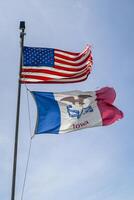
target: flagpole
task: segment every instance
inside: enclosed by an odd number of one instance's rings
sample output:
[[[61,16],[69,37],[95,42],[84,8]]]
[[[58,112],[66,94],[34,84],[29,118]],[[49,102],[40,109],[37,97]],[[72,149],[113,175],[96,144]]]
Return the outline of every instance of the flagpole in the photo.
[[[19,72],[18,87],[17,105],[16,116],[16,122],[15,135],[14,152],[13,168],[12,179],[12,187],[11,196],[11,200],[15,200],[15,196],[16,182],[16,175],[17,161],[17,157],[18,143],[19,123],[20,109],[20,105],[21,89],[21,84],[20,79],[21,71],[23,63],[23,47],[24,43],[25,29],[25,23],[24,21],[20,21],[20,25],[19,29],[21,30],[20,35],[20,68]]]

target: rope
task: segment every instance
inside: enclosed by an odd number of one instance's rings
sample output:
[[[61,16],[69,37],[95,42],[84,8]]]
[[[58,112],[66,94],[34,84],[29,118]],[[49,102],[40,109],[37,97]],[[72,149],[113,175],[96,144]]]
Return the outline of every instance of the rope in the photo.
[[[28,110],[29,124],[30,138],[32,139],[34,135],[32,135],[32,128],[31,123],[30,110],[29,96],[28,94],[30,94],[27,92],[31,92],[30,91],[25,83],[26,92],[27,96]]]
[[[26,166],[25,172],[23,185],[22,188],[21,200],[23,200],[25,188],[27,178],[27,174],[28,170],[30,157],[31,149],[32,140],[30,137],[30,143],[29,148],[27,161]]]
[[[28,111],[29,125],[30,140],[29,148],[28,153],[28,158],[27,159],[25,172],[23,185],[22,188],[21,200],[23,200],[25,188],[27,178],[27,174],[29,165],[30,156],[31,152],[32,138],[33,138],[32,133],[31,123],[30,110],[29,98],[28,93],[29,89],[27,87],[25,83],[25,86],[27,95],[27,99]]]

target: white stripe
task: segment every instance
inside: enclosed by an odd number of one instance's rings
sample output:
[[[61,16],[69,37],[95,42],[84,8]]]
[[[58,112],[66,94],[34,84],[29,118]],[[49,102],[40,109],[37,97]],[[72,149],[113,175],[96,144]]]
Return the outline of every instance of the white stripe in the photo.
[[[72,78],[70,77],[55,75],[47,73],[32,72],[22,72],[21,75],[24,76],[28,75],[33,76],[46,77],[56,79],[58,79],[61,78],[59,79],[64,78]],[[85,69],[81,71],[73,74],[71,74],[75,76],[76,75],[80,75],[87,71],[87,69]]]
[[[79,78],[74,78],[70,79],[72,78],[68,78],[61,80],[62,79],[58,80],[58,82],[62,82],[60,83],[64,82],[68,81],[66,82],[79,81],[84,79],[88,76],[86,75],[83,76]],[[51,82],[53,82],[52,80]]]
[[[85,75],[79,78],[74,78],[70,79],[72,78],[67,79],[69,78],[65,79],[61,80],[62,79],[55,80],[57,79],[53,80],[49,80],[47,81],[52,83],[55,82],[55,81],[63,83],[61,82],[69,82],[67,83],[74,81],[81,81],[87,77],[87,75]],[[43,80],[34,79],[34,77],[32,78],[21,78],[21,81],[36,82],[46,82]]]
[[[31,78],[32,79],[26,78],[21,78],[21,82],[22,81],[35,82],[35,83],[38,82],[43,82],[44,80],[33,79]]]
[[[67,53],[63,52],[62,52],[55,50],[55,53],[65,56],[72,58],[76,58],[80,56],[80,54],[78,55],[71,55]]]
[[[46,67],[24,67],[23,65],[23,69],[38,69],[39,72],[41,70],[39,69],[49,70],[50,71],[62,73],[71,74],[76,74],[84,71],[85,70],[91,68],[89,66],[85,66],[85,68],[81,70],[76,71],[72,72],[74,71],[62,70],[54,68]],[[24,73],[30,73],[28,72],[21,72]],[[37,72],[30,72],[33,73],[39,73]]]
[[[45,77],[57,79],[61,78],[65,78],[65,76],[61,76],[50,74],[43,73],[31,72],[22,72],[21,74],[25,76],[26,75],[36,76]]]
[[[91,60],[87,61],[84,63],[78,66],[74,66],[62,64],[58,62],[55,62],[56,67],[57,66],[60,66],[68,68],[74,68],[74,69],[83,67],[89,64],[91,65],[91,61],[89,61]]]

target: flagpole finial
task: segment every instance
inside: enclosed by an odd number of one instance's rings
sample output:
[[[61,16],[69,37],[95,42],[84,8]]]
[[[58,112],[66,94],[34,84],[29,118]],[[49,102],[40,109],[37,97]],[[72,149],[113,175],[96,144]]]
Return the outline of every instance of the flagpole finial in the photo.
[[[25,28],[25,21],[20,21],[20,25],[19,28],[20,30],[24,30]]]
[[[25,29],[25,21],[20,21],[19,29],[21,30],[20,35],[20,37],[23,41],[25,34],[26,36]],[[22,41],[21,40],[21,42],[22,42]]]

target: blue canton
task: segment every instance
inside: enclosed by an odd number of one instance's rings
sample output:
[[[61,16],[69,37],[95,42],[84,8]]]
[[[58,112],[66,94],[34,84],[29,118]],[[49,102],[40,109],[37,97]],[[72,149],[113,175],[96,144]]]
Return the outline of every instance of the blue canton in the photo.
[[[24,47],[23,50],[23,66],[44,66],[53,67],[54,65],[54,49],[48,48],[44,48],[28,47]]]

